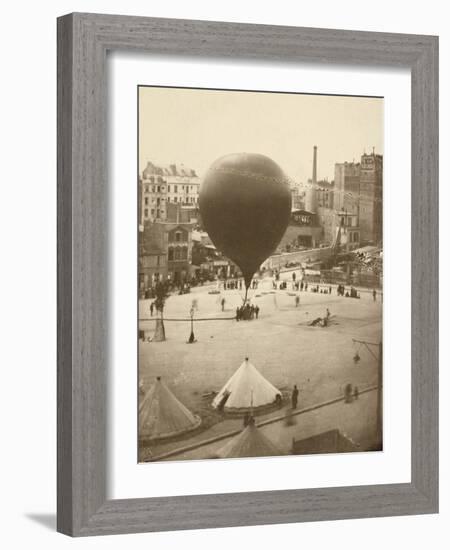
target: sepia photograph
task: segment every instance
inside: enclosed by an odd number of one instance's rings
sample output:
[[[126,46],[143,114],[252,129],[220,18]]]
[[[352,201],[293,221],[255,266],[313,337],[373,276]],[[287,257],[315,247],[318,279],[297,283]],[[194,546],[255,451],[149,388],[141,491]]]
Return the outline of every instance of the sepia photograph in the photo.
[[[225,459],[383,451],[383,168],[384,98],[255,90],[202,89],[140,85],[138,89],[137,183],[138,187],[138,419],[138,462]]]

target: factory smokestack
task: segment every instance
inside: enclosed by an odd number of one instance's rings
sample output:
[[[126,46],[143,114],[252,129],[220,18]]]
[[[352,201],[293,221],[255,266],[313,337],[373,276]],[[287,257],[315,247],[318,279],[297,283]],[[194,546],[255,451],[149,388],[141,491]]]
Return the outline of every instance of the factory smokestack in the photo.
[[[317,146],[314,146],[313,151],[313,164],[312,183],[315,185],[317,182]]]
[[[311,184],[308,186],[305,197],[305,209],[310,212],[316,213],[317,209],[317,146],[314,146],[313,151],[313,170]]]

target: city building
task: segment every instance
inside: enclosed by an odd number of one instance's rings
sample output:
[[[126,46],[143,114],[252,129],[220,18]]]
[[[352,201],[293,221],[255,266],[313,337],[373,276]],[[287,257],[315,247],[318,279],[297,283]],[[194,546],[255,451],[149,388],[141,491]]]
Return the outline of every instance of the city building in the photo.
[[[323,244],[332,246],[336,236],[336,229],[340,221],[337,219],[336,210],[332,207],[322,206],[318,206],[317,213],[317,219],[318,223],[322,229],[322,240]]]
[[[350,162],[338,163],[335,166],[334,199],[334,206],[337,211],[357,215],[360,232],[360,243],[380,243],[382,239],[382,194],[383,172],[383,157],[373,152],[371,155],[363,154],[359,163]]]
[[[334,196],[334,208],[338,211],[346,211],[353,214],[358,214],[358,210],[360,197],[360,185],[361,167],[360,163],[351,162],[335,163]]]
[[[169,281],[177,285],[189,280],[192,275],[191,259],[192,255],[192,237],[193,223],[146,221],[143,225],[142,230],[139,234],[139,291],[145,291],[159,281]]]
[[[329,182],[326,178],[317,182],[317,191],[316,189],[317,197],[317,208],[325,208],[334,209],[334,181]]]
[[[170,222],[183,223],[192,223],[196,224],[199,220],[199,214],[198,207],[194,206],[184,206],[180,203],[166,203],[166,221]]]
[[[370,155],[364,154],[361,158],[360,189],[360,198],[359,221],[361,236],[361,242],[378,244],[382,242],[382,209],[383,187],[383,156],[374,152]]]
[[[335,225],[336,237],[334,242],[340,251],[350,251],[359,247],[360,241],[360,228],[358,222],[358,215],[355,213],[349,213],[345,211],[336,212],[336,218]]]
[[[304,184],[291,180],[290,182],[291,194],[291,199],[292,209],[305,209],[305,189]]]
[[[198,278],[211,280],[220,279],[225,279],[243,276],[237,266],[220,252],[216,248],[212,242],[207,232],[198,230],[192,231],[192,239],[193,243],[192,250],[192,269],[195,270]]]
[[[147,221],[163,221],[167,220],[169,204],[180,204],[187,207],[198,208],[198,200],[200,179],[194,170],[181,164],[171,164],[168,166],[161,166],[148,162],[139,180],[139,210],[140,224],[142,225]]]
[[[360,229],[358,223],[358,217],[356,213],[349,213],[344,210],[338,211],[332,208],[324,207],[318,207],[318,211],[317,215],[318,223],[322,229],[322,234],[323,244],[329,246],[336,246],[341,250],[350,251],[359,246],[360,240]]]
[[[291,216],[289,224],[278,246],[278,252],[290,252],[307,248],[316,248],[322,240],[323,231],[318,221],[317,214],[301,209],[296,209],[291,211]]]

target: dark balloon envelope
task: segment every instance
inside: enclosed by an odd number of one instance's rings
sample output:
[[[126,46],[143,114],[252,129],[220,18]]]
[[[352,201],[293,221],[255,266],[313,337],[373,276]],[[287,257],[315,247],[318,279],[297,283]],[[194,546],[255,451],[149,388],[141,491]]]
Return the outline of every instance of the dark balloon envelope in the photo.
[[[200,214],[205,228],[217,249],[239,266],[248,287],[254,274],[267,257],[275,251],[288,225],[291,211],[291,193],[287,179],[280,167],[268,157],[258,154],[239,153],[221,157],[212,164],[202,182],[199,197]]]

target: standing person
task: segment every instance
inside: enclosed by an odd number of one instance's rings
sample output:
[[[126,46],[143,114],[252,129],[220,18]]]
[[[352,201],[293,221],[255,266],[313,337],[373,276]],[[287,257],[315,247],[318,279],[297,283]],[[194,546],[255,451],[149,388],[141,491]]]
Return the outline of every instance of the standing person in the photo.
[[[221,307],[223,313],[224,310],[225,302],[225,298],[222,298],[221,303]]]
[[[236,307],[236,321],[239,321],[240,319],[240,313],[241,315],[240,308],[238,307]]]
[[[376,296],[377,294],[375,289],[374,289],[372,294],[373,298],[374,303],[376,300]]]
[[[300,290],[303,291],[304,285],[303,281],[301,281],[300,286]]]
[[[298,307],[300,303],[300,297],[297,295],[295,298],[295,307]]]
[[[153,316],[154,306],[154,302],[151,302],[150,305],[150,310],[151,316]]]
[[[296,384],[295,384],[292,392],[291,401],[292,405],[292,409],[297,409],[299,391]]]
[[[353,400],[353,391],[352,384],[348,383],[345,387],[344,394],[345,399],[345,403],[351,403]]]
[[[329,287],[329,292],[330,296],[332,292],[332,288],[330,285]]]
[[[296,273],[294,271],[292,274],[292,279],[295,284],[296,277]]]
[[[255,316],[257,320],[258,318],[258,317],[260,309],[258,305],[256,305],[255,308]]]

